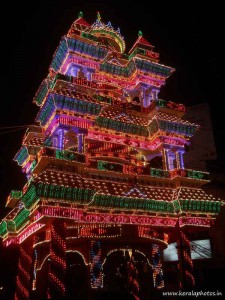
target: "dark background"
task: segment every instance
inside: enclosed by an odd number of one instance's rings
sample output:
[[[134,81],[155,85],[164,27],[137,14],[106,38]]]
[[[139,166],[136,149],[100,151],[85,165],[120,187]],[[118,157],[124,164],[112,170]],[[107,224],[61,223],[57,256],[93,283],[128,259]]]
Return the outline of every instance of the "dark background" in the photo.
[[[176,72],[168,79],[159,96],[164,99],[191,105],[202,103],[208,103],[210,107],[218,158],[212,165],[220,171],[225,169],[225,163],[224,100],[225,96],[224,75],[224,15],[222,6],[216,1],[207,4],[196,6],[197,1],[182,1],[178,4],[174,1],[138,1],[134,4],[127,1],[67,1],[40,1],[7,1],[1,4],[0,29],[1,46],[0,117],[0,217],[5,216],[8,211],[4,206],[8,195],[12,189],[21,189],[25,181],[25,175],[12,159],[20,147],[25,130],[12,131],[14,126],[33,124],[38,108],[31,102],[41,82],[47,75],[49,65],[62,35],[66,34],[79,12],[83,11],[85,19],[92,24],[96,18],[96,12],[100,11],[103,23],[110,21],[115,28],[120,27],[121,33],[125,38],[128,52],[137,38],[138,31],[142,30],[144,37],[155,46],[155,50],[161,54],[160,62],[175,68]]]
[[[225,162],[223,153],[225,152],[224,111],[225,88],[224,83],[224,20],[223,9],[215,3],[211,3],[196,7],[195,2],[183,1],[178,4],[172,3],[176,1],[138,1],[134,4],[124,1],[55,1],[7,1],[1,8],[0,29],[1,37],[1,74],[0,127],[33,124],[38,108],[31,102],[41,82],[47,75],[50,62],[62,35],[66,34],[79,12],[83,11],[85,19],[92,24],[96,18],[96,12],[100,11],[103,23],[110,21],[115,28],[120,27],[121,33],[125,38],[128,52],[137,38],[138,31],[142,30],[144,37],[152,43],[161,56],[161,63],[174,67],[176,71],[167,81],[167,85],[162,88],[161,98],[190,105],[201,103],[208,103],[210,107],[218,156],[217,168],[224,168]],[[21,189],[25,181],[25,175],[12,159],[20,147],[25,130],[7,132],[16,128],[0,129],[0,216],[5,215],[7,211],[4,207],[7,196],[12,189]]]

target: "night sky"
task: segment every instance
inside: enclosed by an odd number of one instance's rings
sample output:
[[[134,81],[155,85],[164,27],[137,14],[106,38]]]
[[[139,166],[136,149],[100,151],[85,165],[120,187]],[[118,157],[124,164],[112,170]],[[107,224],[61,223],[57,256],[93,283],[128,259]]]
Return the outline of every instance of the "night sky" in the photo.
[[[177,68],[176,72],[167,80],[167,84],[160,93],[160,98],[183,103],[187,105],[206,103],[210,105],[212,119],[218,156],[217,166],[222,171],[225,160],[223,156],[225,148],[224,116],[225,87],[224,82],[224,48],[222,44],[224,37],[224,22],[223,9],[213,2],[200,7],[195,6],[196,1],[180,1],[180,4],[172,4],[176,1],[138,1],[135,5],[125,1],[67,1],[28,1],[7,1],[1,9],[0,27],[1,37],[1,94],[0,127],[12,127],[0,130],[0,216],[4,216],[8,210],[3,208],[7,197],[12,189],[21,189],[25,181],[25,175],[12,159],[20,147],[25,130],[13,131],[13,126],[33,124],[38,108],[31,102],[41,82],[47,75],[50,62],[62,36],[66,34],[79,12],[83,11],[85,19],[92,24],[96,18],[96,12],[100,10],[103,22],[110,21],[115,28],[119,27],[126,41],[128,51],[137,38],[138,30],[142,31],[145,38],[155,46],[155,50],[161,54],[161,63]]]

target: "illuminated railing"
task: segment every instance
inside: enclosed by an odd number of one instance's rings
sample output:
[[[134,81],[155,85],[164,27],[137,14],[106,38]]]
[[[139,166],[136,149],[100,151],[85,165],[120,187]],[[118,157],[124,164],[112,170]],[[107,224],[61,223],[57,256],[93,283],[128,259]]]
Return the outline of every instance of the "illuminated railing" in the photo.
[[[43,156],[53,157],[57,159],[70,161],[73,162],[79,162],[84,163],[85,161],[85,156],[86,155],[75,152],[66,150],[62,150],[51,148],[45,147],[40,150],[38,154],[38,161]]]
[[[148,175],[149,175],[153,177],[162,178],[173,179],[177,177],[182,177],[191,179],[202,180],[209,180],[209,173],[207,172],[198,171],[189,169],[183,169],[165,170],[154,168],[150,168],[149,165],[145,166],[140,166],[128,165],[120,163],[116,163],[107,161],[97,160],[99,161],[90,161],[90,167],[93,168],[97,168],[98,170],[105,171],[111,171],[126,174]]]
[[[202,213],[206,212],[205,213],[209,212],[212,213],[218,213],[220,210],[221,206],[221,202],[216,201],[212,201],[194,200],[180,200],[180,204],[182,211],[197,211]]]
[[[149,134],[149,132],[146,126],[136,125],[137,124],[126,123],[113,119],[105,118],[107,117],[98,116],[95,121],[95,125],[105,128],[110,129],[121,132],[132,134],[136,135],[145,136],[147,137]]]
[[[157,107],[168,108],[168,109],[180,111],[185,112],[185,110],[186,110],[184,105],[183,104],[179,104],[171,101],[167,101],[162,99],[157,99],[155,102],[155,103]]]
[[[150,175],[154,177],[164,178],[168,178],[172,179],[178,177],[184,177],[192,179],[207,180],[209,180],[209,173],[207,172],[198,171],[189,169],[180,169],[166,170],[151,168],[150,171]]]
[[[167,101],[162,99],[156,99],[158,100],[153,100],[150,106],[146,108],[143,108],[143,112],[144,111],[147,113],[151,111],[156,107],[158,108],[162,108],[174,110],[180,112],[185,112],[186,110],[185,106],[182,104],[176,103],[171,101]]]
[[[204,172],[195,170],[187,169],[173,169],[175,170],[170,170],[170,178],[172,179],[176,177],[184,177],[192,179],[207,180],[209,180],[209,174],[208,172]]]
[[[163,178],[170,178],[170,175],[169,171],[163,170],[162,169],[150,168],[150,176],[154,177]]]

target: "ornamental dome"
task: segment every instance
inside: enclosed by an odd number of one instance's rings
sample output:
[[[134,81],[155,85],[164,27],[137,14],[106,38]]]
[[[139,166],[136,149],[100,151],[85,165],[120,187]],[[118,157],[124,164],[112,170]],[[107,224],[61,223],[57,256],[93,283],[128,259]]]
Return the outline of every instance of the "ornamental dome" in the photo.
[[[118,52],[123,53],[125,50],[125,44],[124,37],[121,35],[119,27],[116,31],[112,26],[110,22],[109,22],[106,24],[101,21],[101,17],[98,11],[97,16],[97,18],[93,25],[91,27],[90,33],[100,38],[102,38],[103,43],[104,42]]]

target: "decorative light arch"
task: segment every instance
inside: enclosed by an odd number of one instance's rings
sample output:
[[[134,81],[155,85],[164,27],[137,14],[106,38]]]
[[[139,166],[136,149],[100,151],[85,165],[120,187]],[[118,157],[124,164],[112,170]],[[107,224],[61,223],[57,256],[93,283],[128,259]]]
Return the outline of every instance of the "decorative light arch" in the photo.
[[[124,251],[124,252],[129,250],[131,248],[118,248],[116,249],[110,250],[106,255],[105,259],[103,261],[102,265],[104,268],[104,265],[107,259],[112,253],[120,251]],[[152,269],[153,267],[151,263],[150,263],[148,258],[147,257],[142,251],[138,250],[134,250],[135,252],[140,254],[144,256],[146,259],[148,264]]]
[[[75,253],[79,254],[82,258],[85,265],[88,266],[89,264],[86,260],[84,256],[80,251],[76,250],[66,250],[66,253]]]

